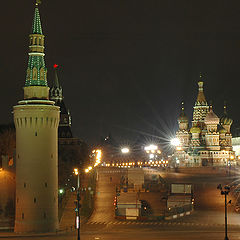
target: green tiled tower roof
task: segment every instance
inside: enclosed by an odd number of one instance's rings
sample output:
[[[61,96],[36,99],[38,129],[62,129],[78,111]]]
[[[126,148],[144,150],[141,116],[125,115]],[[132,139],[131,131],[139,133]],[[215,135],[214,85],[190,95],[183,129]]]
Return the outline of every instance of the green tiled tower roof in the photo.
[[[30,40],[29,53],[29,57],[27,71],[26,78],[25,87],[34,86],[47,86],[47,69],[45,65],[44,56],[44,36],[42,32],[41,22],[40,17],[39,9],[38,8],[38,4],[36,4],[32,26],[32,32],[29,36]]]
[[[32,27],[32,33],[35,34],[43,34],[42,31],[40,16],[39,10],[38,7],[35,7],[35,11]]]

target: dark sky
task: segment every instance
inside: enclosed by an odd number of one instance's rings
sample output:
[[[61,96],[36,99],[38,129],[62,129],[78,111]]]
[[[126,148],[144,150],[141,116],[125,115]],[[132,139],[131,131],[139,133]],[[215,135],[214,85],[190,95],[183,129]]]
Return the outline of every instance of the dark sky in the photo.
[[[167,134],[173,133],[177,124],[176,120],[180,111],[181,101],[185,101],[188,115],[192,120],[192,109],[197,93],[197,82],[201,71],[205,77],[205,94],[207,99],[213,101],[214,111],[221,117],[224,99],[228,102],[228,113],[237,123],[240,118],[239,95],[240,67],[240,1],[231,1],[211,0],[206,1],[158,0],[154,1],[148,0],[83,0],[75,1],[43,0],[40,9],[43,31],[46,38],[45,58],[49,73],[47,78],[50,86],[53,78],[52,65],[57,62],[60,66],[59,76],[64,92],[65,102],[72,115],[73,131],[75,135],[90,143],[98,141],[100,136],[111,132],[113,136],[120,139],[135,138],[140,131],[161,136],[163,130]],[[0,123],[7,123],[12,121],[12,107],[19,100],[23,99],[23,88],[28,57],[28,36],[31,30],[32,21],[34,10],[34,1],[28,0],[1,1],[0,19],[1,31],[0,72],[1,86],[0,91],[1,113]],[[154,130],[155,126],[159,131]]]

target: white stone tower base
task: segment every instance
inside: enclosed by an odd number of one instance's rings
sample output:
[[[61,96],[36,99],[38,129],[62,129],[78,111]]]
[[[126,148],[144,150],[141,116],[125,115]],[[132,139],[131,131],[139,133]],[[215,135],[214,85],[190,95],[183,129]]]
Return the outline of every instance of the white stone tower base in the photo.
[[[54,106],[54,102],[47,100],[25,100],[18,103],[20,104],[14,107],[14,121],[16,129],[16,203],[15,232],[55,232],[58,228],[58,162],[57,139],[57,133],[59,121],[59,107]]]

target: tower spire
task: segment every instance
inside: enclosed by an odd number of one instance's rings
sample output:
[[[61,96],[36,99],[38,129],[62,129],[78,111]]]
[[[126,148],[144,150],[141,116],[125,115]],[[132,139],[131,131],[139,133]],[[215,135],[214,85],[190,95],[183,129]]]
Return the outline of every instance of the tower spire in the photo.
[[[202,73],[200,73],[198,84],[198,95],[195,104],[193,114],[193,118],[192,125],[194,126],[203,127],[204,125],[204,119],[209,111],[209,107],[206,100],[203,90],[203,85],[204,85]]]
[[[44,36],[42,30],[40,15],[39,11],[38,6],[41,1],[37,0],[35,6],[34,16],[32,24],[32,30],[29,36],[30,43],[29,48],[29,56],[27,70],[25,85],[24,90],[24,99],[49,99],[49,90],[47,82],[47,69],[45,65],[44,55]]]
[[[206,99],[203,91],[203,85],[204,85],[202,73],[200,73],[198,84],[199,88],[198,90],[199,90],[197,98],[197,102],[202,103],[206,103]]]
[[[64,100],[63,99],[62,88],[59,82],[57,70],[58,69],[58,65],[56,64],[55,63],[53,67],[54,69],[54,78],[52,88],[50,90],[50,98],[54,101],[56,102]]]

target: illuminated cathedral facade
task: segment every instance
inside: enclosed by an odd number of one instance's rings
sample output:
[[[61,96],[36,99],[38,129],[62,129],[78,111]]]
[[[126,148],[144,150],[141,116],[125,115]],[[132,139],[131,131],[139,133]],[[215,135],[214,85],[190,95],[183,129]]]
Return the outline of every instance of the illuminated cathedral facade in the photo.
[[[193,111],[192,128],[189,127],[189,120],[185,113],[183,103],[182,106],[181,113],[178,119],[179,130],[176,133],[176,138],[178,138],[180,143],[176,148],[174,155],[177,165],[182,166],[194,167],[207,166],[230,166],[235,164],[235,153],[232,148],[232,140],[231,127],[233,120],[227,116],[226,104],[224,107],[224,112],[222,117],[220,118],[214,113],[212,105],[208,105],[204,94],[202,77],[200,75],[200,80],[198,83],[198,94]]]

